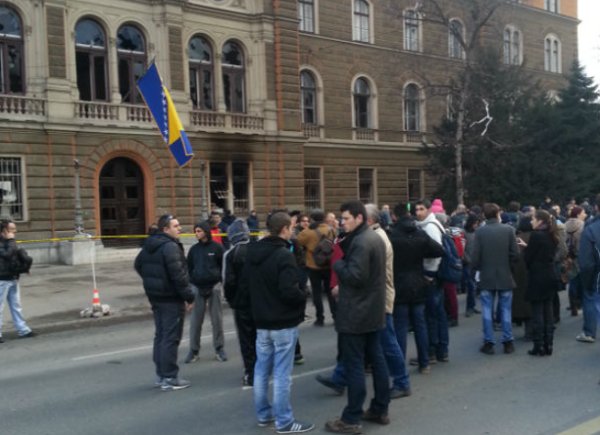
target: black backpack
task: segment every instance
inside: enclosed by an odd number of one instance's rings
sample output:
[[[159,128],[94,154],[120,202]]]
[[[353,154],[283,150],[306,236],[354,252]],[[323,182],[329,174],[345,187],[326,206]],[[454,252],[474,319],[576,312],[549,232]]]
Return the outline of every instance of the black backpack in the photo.
[[[316,246],[313,251],[313,259],[317,267],[324,268],[329,268],[333,252],[333,241],[315,229],[316,232],[320,238]]]

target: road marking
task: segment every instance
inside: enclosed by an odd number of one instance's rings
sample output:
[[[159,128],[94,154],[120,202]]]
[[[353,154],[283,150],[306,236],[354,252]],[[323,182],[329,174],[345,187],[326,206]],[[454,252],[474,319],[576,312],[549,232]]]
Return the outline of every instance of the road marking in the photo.
[[[559,435],[587,435],[596,434],[600,432],[600,417],[597,417],[574,427],[558,434]]]
[[[80,361],[117,355],[120,354],[135,352],[149,350],[153,348],[153,345],[146,345],[142,346],[101,353],[82,356],[71,358],[71,361]],[[232,335],[236,333],[236,331],[227,331],[223,333],[225,336]],[[201,340],[211,339],[212,334],[201,337]],[[182,344],[190,340],[187,338],[180,341]]]

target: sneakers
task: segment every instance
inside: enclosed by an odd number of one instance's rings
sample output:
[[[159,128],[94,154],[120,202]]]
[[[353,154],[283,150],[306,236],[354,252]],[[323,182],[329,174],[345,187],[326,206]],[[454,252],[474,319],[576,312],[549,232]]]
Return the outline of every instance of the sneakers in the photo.
[[[221,349],[216,352],[216,359],[221,362],[224,362],[228,360],[227,356],[224,350],[222,349]]]
[[[260,427],[268,427],[274,424],[276,418],[272,417],[268,419],[263,421],[258,421],[257,425]]]
[[[394,399],[408,397],[412,394],[410,388],[405,389],[395,388],[391,388],[390,391],[390,399]]]
[[[314,429],[315,425],[311,423],[300,422],[296,420],[284,427],[279,429],[276,429],[276,433],[284,434],[293,433],[301,433],[310,431]]]
[[[191,383],[189,381],[179,378],[164,378],[161,387],[161,391],[172,391],[184,389],[190,387]]]
[[[494,344],[489,342],[485,342],[481,348],[480,347],[480,352],[488,355],[492,355],[495,353],[494,348]]]
[[[294,356],[294,365],[301,365],[305,363],[305,359],[304,359],[303,355],[299,354]]]
[[[23,335],[18,336],[18,338],[31,338],[37,336],[38,334],[33,331],[29,331],[29,332]]]
[[[582,332],[576,336],[576,340],[580,342],[589,343],[593,343],[595,342],[595,338],[590,336],[588,336],[583,332]]]
[[[507,354],[511,354],[515,352],[515,350],[514,345],[512,341],[508,341],[503,343],[504,349],[504,353]]]
[[[199,358],[198,352],[190,351],[184,360],[184,363],[187,364],[196,362],[200,359]]]
[[[154,384],[154,387],[157,388],[161,387],[164,381],[164,378],[157,376],[156,376]]]
[[[418,358],[411,358],[409,361],[409,365],[413,366],[417,366],[419,365],[419,361]],[[437,358],[436,360],[435,356],[429,356],[429,363],[432,364],[436,364],[437,362]]]
[[[359,424],[351,424],[347,423],[340,419],[330,421],[326,422],[325,426],[325,430],[329,432],[349,434],[358,435],[362,434],[362,426]]]
[[[427,375],[431,373],[431,371],[430,366],[426,366],[424,367],[419,367],[419,369],[418,369],[420,374]]]
[[[324,386],[333,390],[336,394],[341,395],[344,393],[345,387],[334,382],[331,378],[321,375],[317,375],[315,379]]]
[[[363,420],[375,423],[382,425],[387,425],[391,422],[387,414],[379,414],[375,413],[369,409],[363,413],[362,418]]]
[[[253,378],[249,374],[245,374],[242,380],[242,385],[243,389],[253,388]]]

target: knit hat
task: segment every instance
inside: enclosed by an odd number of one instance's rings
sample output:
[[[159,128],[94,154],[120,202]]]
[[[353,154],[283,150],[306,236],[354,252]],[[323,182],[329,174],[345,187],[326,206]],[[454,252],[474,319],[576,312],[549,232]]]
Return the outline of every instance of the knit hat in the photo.
[[[235,245],[241,242],[249,240],[249,235],[250,231],[248,226],[245,220],[238,217],[234,222],[229,225],[227,232],[227,236],[230,242]]]
[[[434,213],[445,213],[442,200],[438,198],[437,198],[433,200],[431,208],[431,212]]]

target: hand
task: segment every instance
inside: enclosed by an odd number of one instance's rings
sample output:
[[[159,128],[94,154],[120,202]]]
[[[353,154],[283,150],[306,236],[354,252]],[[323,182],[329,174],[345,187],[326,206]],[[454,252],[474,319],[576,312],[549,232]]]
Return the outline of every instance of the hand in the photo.
[[[517,238],[517,245],[521,247],[527,247],[527,243],[520,238]]]
[[[187,313],[191,312],[194,306],[194,303],[191,303],[185,302],[185,309]]]
[[[339,286],[336,286],[332,288],[331,291],[332,296],[336,299],[338,299],[339,295]]]
[[[15,233],[11,231],[3,231],[3,237],[6,239],[14,239],[15,237]]]

